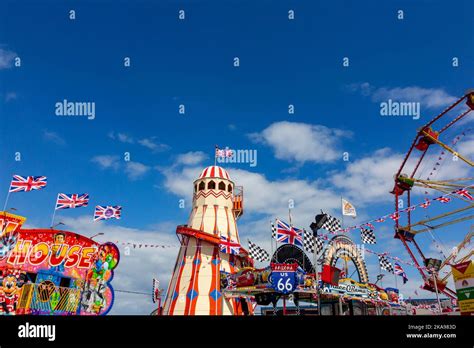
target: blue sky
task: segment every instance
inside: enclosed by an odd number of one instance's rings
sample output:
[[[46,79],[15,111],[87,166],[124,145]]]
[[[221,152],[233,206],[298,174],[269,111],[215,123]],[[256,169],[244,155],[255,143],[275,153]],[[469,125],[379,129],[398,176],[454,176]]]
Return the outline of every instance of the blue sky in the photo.
[[[270,248],[268,220],[285,214],[288,199],[295,199],[294,223],[307,228],[313,215],[322,208],[338,214],[339,196],[347,197],[359,209],[360,221],[391,212],[394,198],[389,193],[392,175],[418,128],[472,86],[474,66],[473,24],[468,1],[394,1],[390,2],[252,1],[143,1],[19,2],[7,1],[0,4],[0,112],[2,125],[0,186],[6,195],[11,174],[49,176],[46,190],[12,195],[8,205],[27,217],[29,226],[49,226],[57,192],[89,192],[92,206],[58,213],[67,228],[90,236],[99,230],[105,233],[104,239],[158,243],[175,243],[174,227],[187,221],[193,181],[200,169],[212,164],[214,145],[258,151],[257,167],[242,163],[227,166],[232,177],[246,189],[246,213],[239,223],[241,236],[251,238]],[[158,251],[132,250],[118,269],[115,288],[148,292],[153,275],[167,282],[177,249],[170,249],[157,256]],[[390,99],[421,103],[421,117],[381,117],[379,103]],[[55,116],[55,104],[63,100],[96,102],[96,118]],[[122,204],[123,220],[91,225],[92,213],[94,204]],[[410,259],[400,243],[392,239],[392,226],[386,223],[377,233],[380,242],[371,249],[379,251],[391,250],[402,259]],[[150,299],[118,294],[115,313],[137,313],[129,304],[140,300],[140,314],[152,310]],[[447,250],[467,232],[468,223],[437,233]],[[454,178],[456,173],[469,175],[468,167],[447,159],[440,177]],[[416,271],[406,266],[411,281],[405,290],[409,296],[421,281]],[[469,121],[445,134],[447,143],[469,126]],[[474,144],[469,131],[459,146],[469,153]],[[436,252],[428,236],[419,236],[425,250]],[[375,260],[368,257],[369,271],[379,269]],[[178,20],[178,10],[185,10],[186,20]],[[131,67],[123,67],[124,57],[131,57]],[[122,161],[125,151],[131,154],[131,163]],[[342,161],[342,152],[349,151],[350,161]],[[69,10],[76,10],[76,20],[69,20]],[[295,10],[295,20],[288,20],[288,10]],[[21,57],[21,67],[14,67],[14,57]],[[350,67],[342,67],[343,57],[349,57]],[[459,67],[452,67],[452,57],[459,57]],[[22,161],[14,161],[14,152],[21,152]],[[404,20],[397,19],[397,10],[404,10]],[[186,114],[178,114],[179,104],[185,105]],[[233,58],[240,58],[240,67],[233,67]],[[288,114],[288,104],[295,106],[295,114]],[[179,199],[186,199],[186,208],[179,208]],[[145,276],[138,278],[135,274],[140,268]],[[359,243],[358,232],[350,235]],[[433,149],[431,161],[440,150]]]

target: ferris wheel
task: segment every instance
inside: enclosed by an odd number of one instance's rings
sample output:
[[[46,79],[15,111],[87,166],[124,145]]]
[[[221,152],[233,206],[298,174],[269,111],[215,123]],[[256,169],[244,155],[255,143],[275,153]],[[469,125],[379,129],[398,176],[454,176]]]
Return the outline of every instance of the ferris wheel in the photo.
[[[434,231],[438,230],[442,231],[444,227],[464,222],[474,218],[474,202],[472,198],[474,190],[474,178],[470,177],[474,163],[468,156],[459,151],[458,146],[462,139],[468,135],[469,130],[466,126],[465,118],[474,108],[474,90],[469,90],[467,93],[419,129],[394,178],[394,187],[391,193],[395,196],[395,237],[401,241],[415,264],[424,281],[423,290],[441,292],[451,298],[456,298],[456,292],[446,286],[450,271],[446,271],[450,264],[470,259],[474,254],[472,250],[462,257],[460,251],[468,245],[474,234],[474,230],[469,231],[461,242],[455,247],[450,255],[443,255],[444,260],[438,261],[435,271],[431,268],[430,259],[426,257],[416,238],[419,234],[428,233],[433,237]],[[451,199],[446,197],[454,192],[464,193],[456,195],[456,206],[453,210],[451,204],[437,205],[442,212],[433,216],[420,216],[412,204],[413,195],[429,197],[441,194],[440,201],[446,203]],[[443,171],[443,175],[439,174],[445,164],[451,164],[456,161],[456,166]],[[456,136],[451,140],[449,133],[456,132]],[[437,276],[444,269],[445,276]],[[427,176],[422,169],[429,169]],[[402,206],[406,197],[406,207]],[[426,198],[427,205],[431,201]],[[451,157],[452,161],[446,160]]]

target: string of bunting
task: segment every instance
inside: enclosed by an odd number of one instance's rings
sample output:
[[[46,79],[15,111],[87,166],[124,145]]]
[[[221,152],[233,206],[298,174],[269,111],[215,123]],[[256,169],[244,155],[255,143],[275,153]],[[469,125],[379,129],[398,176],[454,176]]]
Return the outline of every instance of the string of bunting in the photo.
[[[359,225],[352,226],[329,231],[325,234],[321,234],[320,236],[329,235],[329,234],[346,233],[352,230],[357,229],[363,229],[368,227],[372,230],[376,229],[373,223],[383,223],[389,218],[396,222],[400,217],[400,213],[405,213],[410,211],[414,211],[418,207],[425,209],[430,206],[432,201],[437,201],[443,204],[451,202],[451,196],[457,195],[472,201],[474,200],[474,198],[467,189],[474,187],[471,185],[465,187],[432,199],[425,199],[424,202],[413,205],[404,209],[399,212],[394,212],[366,222]]]
[[[434,165],[426,179],[427,181],[431,180],[431,177],[435,177],[438,172],[439,172],[439,168],[442,164],[445,159],[446,150],[442,149],[441,149],[440,153]],[[460,134],[457,135],[451,142],[451,146],[453,149],[460,140],[463,137],[467,135],[465,134],[471,130],[470,128],[465,131],[464,131]],[[428,194],[427,190],[426,192],[425,190],[425,194]]]

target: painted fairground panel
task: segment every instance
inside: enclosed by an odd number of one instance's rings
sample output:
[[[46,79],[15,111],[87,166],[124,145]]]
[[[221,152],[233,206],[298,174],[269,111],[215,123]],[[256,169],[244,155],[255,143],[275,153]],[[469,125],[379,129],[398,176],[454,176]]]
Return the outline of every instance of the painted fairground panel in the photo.
[[[88,238],[72,232],[49,229],[20,229],[15,232],[16,243],[4,257],[0,259],[0,268],[2,272],[2,279],[0,291],[0,312],[5,315],[25,314],[46,315],[103,315],[109,312],[114,302],[114,292],[111,284],[114,270],[119,262],[119,250],[113,243],[100,244]]]

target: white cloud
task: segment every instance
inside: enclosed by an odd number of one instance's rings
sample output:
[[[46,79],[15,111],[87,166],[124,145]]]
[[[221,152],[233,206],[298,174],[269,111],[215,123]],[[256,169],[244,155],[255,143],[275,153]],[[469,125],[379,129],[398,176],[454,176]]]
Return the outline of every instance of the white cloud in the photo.
[[[138,229],[119,226],[111,222],[93,222],[89,215],[76,218],[58,216],[58,220],[66,224],[66,229],[88,236],[94,235],[98,233],[104,233],[103,237],[99,236],[94,239],[100,242],[110,241],[115,242],[120,241],[118,245],[121,255],[120,261],[111,284],[117,290],[131,291],[149,293],[149,295],[123,293],[119,291],[115,291],[115,302],[110,314],[149,314],[157,307],[152,302],[152,278],[159,279],[163,288],[167,287],[178,252],[179,243],[173,231],[158,231],[154,229]],[[141,244],[173,245],[172,248],[137,248],[123,246],[120,242]]]
[[[338,129],[333,129],[320,125],[311,125],[311,124],[282,121],[272,124],[259,133],[253,133],[249,135],[251,139],[269,146],[273,149],[276,158],[290,161],[294,161],[302,163],[307,162],[311,162],[320,163],[333,161],[342,156],[342,152],[338,147],[340,139],[349,137],[351,133],[347,131]]]
[[[124,143],[129,144],[133,144],[138,143],[138,144],[147,148],[155,152],[165,151],[171,148],[167,145],[156,141],[156,137],[152,137],[140,139],[137,140],[132,136],[128,134],[120,132],[116,133],[112,131],[108,133],[108,137],[114,140]]]
[[[127,143],[131,144],[135,143],[135,142],[134,138],[124,133],[119,133],[121,132],[116,133],[112,131],[108,133],[108,137],[114,140],[117,140],[123,143]]]
[[[101,168],[102,169],[113,169],[117,170],[119,168],[120,164],[119,160],[119,156],[105,155],[99,155],[94,157],[93,157],[91,161],[98,164]]]
[[[155,138],[144,138],[144,139],[137,140],[139,144],[155,152],[164,151],[168,150],[169,148],[169,146],[165,144],[159,143],[158,143],[153,139]]]
[[[385,200],[393,200],[393,196],[389,194],[393,187],[394,182],[393,177],[401,164],[403,159],[402,154],[394,153],[389,148],[384,148],[378,150],[371,155],[354,161],[349,163],[344,171],[336,172],[329,180],[337,187],[343,190],[344,194],[353,200],[354,204]]]
[[[204,160],[208,158],[207,154],[201,151],[191,151],[177,156],[175,163],[189,166],[190,165],[196,165],[203,162]]]
[[[348,85],[350,91],[359,92],[364,96],[370,96],[373,102],[379,102],[386,101],[389,99],[400,101],[420,102],[425,108],[438,108],[446,106],[455,102],[458,98],[447,93],[444,89],[438,88],[425,88],[417,86],[399,87],[392,88],[386,87],[376,87],[367,82]]]
[[[0,48],[0,70],[5,69],[11,68],[13,65],[13,61],[17,55],[15,52],[7,50]]]
[[[125,168],[125,172],[131,180],[135,180],[140,178],[147,173],[150,169],[150,167],[139,162],[133,162],[131,161],[126,163]]]
[[[43,138],[48,141],[52,142],[58,145],[65,145],[66,143],[66,142],[61,136],[56,133],[52,131],[44,130],[43,133]]]

